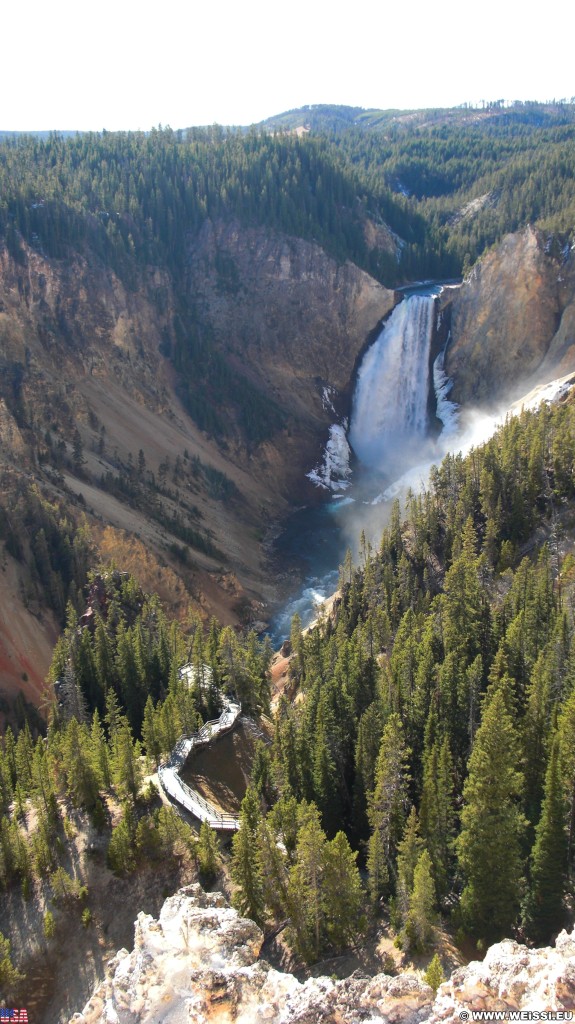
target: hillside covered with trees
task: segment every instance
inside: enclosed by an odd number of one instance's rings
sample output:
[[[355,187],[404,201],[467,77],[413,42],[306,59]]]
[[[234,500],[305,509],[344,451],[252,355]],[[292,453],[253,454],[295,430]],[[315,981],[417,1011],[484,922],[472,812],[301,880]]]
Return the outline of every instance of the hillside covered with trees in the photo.
[[[573,174],[574,118],[572,104],[530,104],[469,110],[420,112],[413,115],[322,106],[293,112],[251,129],[193,128],[182,131],[159,127],[151,132],[7,137],[0,140],[0,232],[17,254],[19,234],[52,257],[61,258],[75,248],[87,246],[130,281],[140,265],[159,263],[182,275],[187,235],[197,232],[205,219],[237,217],[243,224],[258,224],[318,242],[339,259],[351,259],[390,286],[427,275],[442,277],[456,276],[502,236],[531,222],[555,233],[570,233],[575,217]],[[365,219],[388,225],[402,239],[398,261],[366,240]],[[307,135],[294,130],[307,122]]]
[[[280,237],[291,254],[295,238],[322,248],[338,271],[351,262],[391,288],[421,277],[457,277],[509,231],[533,222],[549,234],[549,249],[561,259],[575,227],[575,129],[572,105],[428,112],[411,120],[394,113],[335,108],[296,111],[248,131],[220,128],[0,139],[0,253],[26,318],[45,313],[36,349],[2,355],[0,427],[14,447],[3,454],[0,530],[7,565],[16,566],[20,597],[39,624],[48,609],[62,632],[54,651],[44,720],[20,700],[0,745],[0,887],[3,899],[42,900],[46,942],[75,907],[90,927],[90,900],[69,869],[72,819],[97,833],[109,870],[126,879],[159,860],[188,861],[206,882],[228,869],[236,906],[271,932],[283,927],[293,956],[308,964],[347,948],[373,927],[384,927],[406,953],[432,954],[440,921],[467,950],[509,934],[544,943],[572,920],[575,811],[575,403],[512,417],[485,446],[435,467],[427,489],[396,504],[377,550],[363,540],[359,567],[347,559],[340,572],[341,596],[334,615],[307,634],[293,621],[289,688],[273,711],[273,741],[258,746],[236,838],[222,851],[208,827],[196,838],[144,780],[184,734],[217,713],[222,693],[235,696],[253,718],[270,714],[270,644],[250,628],[251,604],[229,578],[220,540],[232,520],[244,516],[245,534],[233,539],[238,565],[248,561],[270,523],[270,508],[250,492],[249,466],[270,466],[279,490],[282,474],[270,445],[276,437],[289,455],[295,428],[278,384],[271,399],[245,357],[246,338],[218,340],[199,296],[188,291],[192,257],[211,266],[196,241],[215,222]],[[103,532],[100,495],[117,514],[146,515],[140,553],[156,544],[187,585],[229,588],[237,628],[210,619],[204,594],[194,592],[202,617],[181,612],[178,621],[128,573],[98,557],[95,522]],[[245,291],[244,280],[214,231],[213,303],[232,306]],[[126,424],[111,443],[98,400],[118,384]],[[46,266],[82,277],[82,288],[49,306]],[[89,282],[111,271],[81,352],[78,339]],[[49,392],[40,350],[75,371],[90,402],[66,380]],[[0,986],[11,991],[20,983],[7,936],[0,936]],[[129,427],[151,408],[146,451]],[[154,425],[161,421],[174,446],[158,456]],[[113,374],[104,376],[111,350],[96,347],[108,329],[115,340]],[[121,324],[126,309],[146,297],[128,337]],[[186,661],[195,666],[192,688],[178,674]],[[147,568],[156,580],[168,569],[159,560]]]
[[[462,942],[486,943],[513,933],[542,944],[572,919],[575,716],[574,635],[575,580],[573,544],[575,405],[571,402],[511,418],[487,444],[464,458],[449,456],[433,471],[429,489],[397,505],[377,551],[365,542],[360,567],[341,566],[342,600],[334,616],[304,636],[296,617],[292,627],[291,683],[303,696],[293,703],[283,695],[275,712],[273,743],[258,747],[229,864],[239,910],[269,928],[287,921],[287,939],[297,956],[310,963],[347,947],[382,918],[403,950],[433,953],[440,919]],[[206,880],[218,869],[218,846],[203,825],[198,847],[164,811],[149,811],[142,789],[142,753],[151,767],[169,752],[180,733],[194,731],[200,719],[217,713],[220,692],[236,695],[253,716],[269,711],[269,648],[252,633],[243,639],[213,623],[207,637],[198,622],[187,637],[128,576],[115,572],[93,580],[101,601],[89,624],[77,625],[72,612],[53,661],[58,701],[51,712],[47,743],[26,728],[4,738],[1,763],[3,821],[0,838],[3,888],[21,885],[27,897],[40,885],[51,887],[54,905],[78,898],[57,856],[64,843],[66,805],[89,814],[97,827],[108,831],[108,862],[120,875],[186,841]],[[107,809],[112,795],[124,803],[121,817],[110,834]],[[197,666],[191,690],[176,669],[187,659]]]
[[[397,505],[378,551],[364,544],[362,565],[354,570],[349,562],[341,570],[342,600],[334,619],[304,635],[293,621],[291,674],[305,698],[293,704],[283,697],[276,713],[274,742],[266,772],[260,771],[242,809],[247,827],[234,842],[234,867],[241,894],[239,906],[261,921],[269,914],[290,919],[296,949],[311,960],[350,941],[343,922],[362,922],[361,912],[387,916],[404,949],[431,949],[438,912],[462,939],[471,935],[479,947],[504,935],[519,934],[536,943],[546,942],[573,918],[574,692],[573,436],[575,408],[572,404],[510,419],[491,441],[465,458],[449,456],[433,474],[429,490]],[[338,856],[339,895],[331,892],[333,860]],[[366,871],[363,901],[355,858]],[[281,838],[282,856],[273,839]]]

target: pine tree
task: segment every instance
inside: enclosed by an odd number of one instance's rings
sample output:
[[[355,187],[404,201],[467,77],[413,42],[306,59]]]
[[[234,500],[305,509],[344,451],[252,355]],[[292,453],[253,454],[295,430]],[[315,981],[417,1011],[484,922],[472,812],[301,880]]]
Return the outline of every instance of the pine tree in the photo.
[[[463,791],[464,805],[461,816],[461,831],[456,843],[459,865],[466,881],[461,900],[464,919],[474,934],[487,939],[499,938],[509,932],[516,918],[519,905],[522,868],[521,844],[527,824],[519,805],[523,784],[522,774],[517,770],[518,744],[513,723],[507,711],[503,693],[497,690],[485,705],[482,720],[469,761],[469,772]]]
[[[253,784],[260,800],[264,806],[268,807],[273,803],[274,797],[274,788],[271,776],[271,759],[269,750],[265,743],[258,739],[255,745],[251,776]]]
[[[359,723],[355,753],[355,770],[353,804],[353,814],[356,832],[362,838],[367,835],[368,827],[367,814],[368,802],[374,790],[376,765],[380,747],[383,728],[381,707],[378,701],[374,701],[362,715]]]
[[[54,937],[56,929],[54,917],[53,913],[47,909],[43,916],[43,930],[45,938],[49,940]]]
[[[9,998],[15,987],[19,982],[24,980],[24,976],[13,966],[11,958],[11,943],[0,931],[0,984],[4,998]]]
[[[322,698],[318,711],[313,752],[313,792],[314,798],[322,817],[322,822],[328,834],[333,835],[342,819],[342,808],[339,787],[339,776],[331,748],[336,728],[332,713],[327,701]]]
[[[94,712],[90,734],[90,760],[98,781],[99,789],[108,789],[112,784],[109,751],[104,732],[100,719],[99,713],[96,709]]]
[[[570,864],[575,848],[575,687],[565,702],[558,723],[558,729],[564,793],[568,809],[567,813],[568,857]]]
[[[113,829],[110,839],[107,852],[107,864],[113,872],[119,875],[129,874],[135,867],[135,824],[131,814],[126,808],[124,814],[118,825]]]
[[[237,889],[233,897],[232,904],[240,913],[259,924],[263,924],[265,917],[264,890],[261,858],[258,839],[260,820],[261,816],[257,794],[254,788],[250,786],[247,790],[240,809],[240,827],[233,837],[231,875]]]
[[[295,862],[295,853],[300,822],[300,811],[298,801],[288,789],[273,806],[268,816],[271,826],[281,839],[291,863]]]
[[[433,862],[438,892],[442,894],[447,892],[451,866],[452,855],[451,850],[455,829],[454,825],[455,817],[453,793],[453,766],[448,739],[444,737],[443,741],[436,740],[424,756],[423,786],[420,807],[420,815],[421,831]]]
[[[401,838],[409,805],[408,788],[409,779],[408,768],[408,751],[404,741],[401,720],[397,714],[392,714],[384,727],[376,769],[375,786],[369,809],[369,817],[372,828],[368,849],[369,888],[371,897],[374,903],[389,889],[389,882],[394,873],[397,848]]]
[[[276,921],[287,913],[288,901],[288,876],[287,859],[283,843],[279,843],[269,815],[261,820],[258,833],[258,845],[262,871],[264,902]]]
[[[158,725],[158,717],[150,695],[148,695],[144,709],[144,714],[142,728],[142,735],[147,757],[153,764],[157,769],[162,750],[161,738],[159,734]]]
[[[297,744],[297,731],[294,712],[283,694],[279,699],[275,720],[274,747],[274,775],[280,792],[292,792],[296,798],[301,797],[301,767],[298,759]]]
[[[67,790],[75,805],[90,809],[94,806],[99,794],[98,778],[90,758],[90,734],[85,723],[79,724],[75,718],[71,718],[63,730],[61,746],[62,754],[62,766],[67,780]]]
[[[13,798],[13,788],[10,767],[8,759],[5,753],[0,746],[0,815],[6,815]]]
[[[57,815],[57,803],[51,776],[48,756],[44,741],[40,737],[35,745],[31,769],[31,787],[32,793],[43,808],[44,812],[49,816]]]
[[[128,722],[124,717],[118,725],[113,744],[112,767],[112,772],[114,784],[120,794],[124,798],[129,798],[135,803],[142,784],[142,768],[140,760],[141,749],[138,741],[133,742],[132,733]]]
[[[219,849],[216,835],[209,825],[207,821],[202,821],[200,828],[199,837],[196,849],[196,854],[198,861],[199,872],[206,882],[211,882],[216,877],[218,866],[218,859]]]
[[[433,880],[431,857],[425,849],[420,856],[414,872],[413,888],[409,900],[409,909],[405,929],[405,934],[409,947],[421,952],[425,950],[432,940],[434,920],[435,888]]]
[[[32,781],[32,762],[34,745],[32,739],[28,722],[26,722],[25,727],[19,731],[15,747],[15,759],[18,782],[24,792],[30,792]]]
[[[424,974],[424,981],[436,992],[445,979],[445,976],[439,956],[436,952]]]
[[[320,823],[319,813],[314,804],[301,804],[300,809],[300,823],[296,851],[296,862],[290,872],[288,888],[288,904],[291,922],[289,932],[294,946],[307,962],[317,960],[320,953],[324,923],[324,911],[322,891],[325,862],[325,847],[327,840]]]
[[[398,847],[397,862],[397,878],[396,893],[398,910],[404,921],[408,916],[410,896],[413,889],[415,870],[423,849],[424,844],[419,833],[419,825],[416,810],[413,806],[405,827],[402,839]]]
[[[325,930],[328,942],[337,952],[355,941],[365,927],[365,920],[362,915],[363,893],[359,871],[356,865],[357,852],[353,852],[344,833],[340,831],[326,846],[324,852],[323,903],[325,919]]]
[[[524,916],[526,927],[531,938],[540,943],[547,943],[560,929],[564,919],[564,900],[567,866],[566,806],[563,792],[558,737],[556,736],[553,743],[545,780],[545,788],[541,816],[536,829],[534,845],[531,854],[531,883]]]
[[[302,680],[305,670],[304,641],[300,616],[296,613],[292,619],[290,629],[290,637],[291,657],[289,665],[289,669],[290,679],[294,685],[299,686]]]
[[[106,694],[111,687],[114,680],[114,662],[113,655],[105,624],[98,614],[97,619],[93,645],[95,670],[97,675],[100,690],[102,694]]]

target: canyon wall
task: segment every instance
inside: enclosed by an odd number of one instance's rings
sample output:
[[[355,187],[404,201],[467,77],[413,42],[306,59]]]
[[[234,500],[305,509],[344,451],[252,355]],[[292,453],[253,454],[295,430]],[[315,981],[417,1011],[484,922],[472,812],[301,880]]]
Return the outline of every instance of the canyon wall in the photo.
[[[447,352],[446,371],[455,383],[451,398],[461,404],[495,404],[500,398],[517,398],[535,385],[566,374],[575,369],[575,261],[573,252],[568,246],[564,248],[529,226],[522,232],[510,235],[480,259],[459,289],[448,293],[451,309],[452,342]]]
[[[87,250],[56,261],[21,242],[17,253],[0,246],[0,523],[17,527],[14,510],[32,489],[72,519],[85,520],[98,555],[125,564],[128,556],[137,575],[147,561],[143,586],[156,589],[169,570],[183,578],[191,603],[206,618],[215,613],[224,623],[266,618],[263,601],[276,597],[261,540],[294,507],[317,496],[305,473],[314,466],[333,418],[324,394],[345,405],[352,382],[354,365],[369,333],[394,304],[395,296],[353,265],[334,261],[317,245],[264,230],[207,221],[198,235],[189,240],[187,264],[178,278],[166,268],[141,268],[124,280]],[[0,617],[0,691],[23,692],[37,704],[56,630],[55,620],[43,611],[41,585],[25,538],[18,561],[5,549],[3,583],[18,614]],[[247,381],[258,404],[279,410],[277,425],[263,438],[250,443],[238,422],[225,437],[201,429],[187,410],[173,354],[189,334],[206,340],[208,356],[216,352],[237,392]],[[187,367],[192,387],[196,369],[210,375],[195,354]],[[172,613],[186,611],[180,595]]]

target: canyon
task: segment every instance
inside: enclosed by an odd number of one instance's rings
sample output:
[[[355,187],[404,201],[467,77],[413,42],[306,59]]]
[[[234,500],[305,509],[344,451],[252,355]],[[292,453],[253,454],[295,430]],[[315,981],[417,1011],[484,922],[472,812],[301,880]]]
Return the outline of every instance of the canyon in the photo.
[[[149,269],[130,290],[110,269],[79,255],[70,261],[54,261],[23,245],[18,261],[4,248],[0,250],[0,449],[4,509],[13,516],[19,495],[34,487],[49,502],[60,503],[68,517],[86,522],[96,557],[137,564],[142,583],[160,591],[174,614],[185,614],[189,605],[207,619],[213,613],[225,622],[267,618],[262,601],[277,600],[277,585],[270,580],[263,541],[292,507],[318,497],[304,475],[318,455],[331,418],[323,398],[326,390],[343,409],[352,384],[354,365],[371,329],[393,307],[395,295],[349,262],[340,265],[317,245],[258,229],[240,231],[237,224],[207,224],[190,248],[187,288],[193,301],[195,330],[209,332],[214,350],[221,351],[237,380],[248,379],[254,394],[276,411],[280,426],[261,442],[248,444],[237,423],[224,440],[199,429],[184,407],[170,354],[176,324],[187,324],[168,272]],[[20,690],[37,705],[59,625],[45,604],[26,549],[19,560],[5,549],[1,584],[11,615],[0,622],[3,690],[13,696]],[[113,480],[133,466],[140,450],[148,478],[170,474],[161,499],[162,517],[149,513],[156,496],[146,503],[101,486],[106,473]],[[183,552],[169,524],[183,514],[207,543]],[[75,430],[81,445],[81,460],[75,467],[69,457]],[[224,482],[233,500],[223,500],[210,482]],[[57,438],[63,464],[55,468],[51,453]]]
[[[271,580],[267,544],[291,509],[322,499],[306,475],[319,461],[333,421],[349,415],[357,367],[368,342],[400,297],[348,261],[339,263],[316,244],[259,227],[241,227],[237,221],[207,221],[188,245],[184,302],[167,269],[149,268],[129,288],[110,268],[79,254],[67,261],[52,260],[23,243],[18,260],[4,247],[0,252],[0,447],[5,509],[16,504],[15,496],[31,487],[87,525],[96,558],[113,558],[139,566],[143,584],[161,591],[175,615],[194,607],[206,620],[214,613],[224,622],[264,622],[282,594],[281,571]],[[449,335],[444,369],[453,383],[452,398],[463,406],[488,406],[575,367],[575,265],[572,249],[558,247],[530,226],[486,253],[459,287],[445,289],[440,298],[443,326],[432,351]],[[277,417],[265,437],[250,442],[232,409],[225,437],[200,429],[188,412],[173,359],[177,331],[188,330],[187,321],[226,365]],[[59,623],[45,606],[27,554],[19,561],[5,549],[0,586],[12,616],[0,620],[0,654],[4,668],[2,687],[11,697],[20,691],[38,705]],[[140,450],[148,479],[164,481],[160,517],[148,503],[120,493],[109,483],[130,472]],[[181,544],[172,527],[180,516],[191,517],[201,546]],[[231,500],[221,498],[197,465],[227,482]],[[83,457],[75,467],[71,458],[73,434],[77,430]],[[63,456],[61,467],[52,463],[56,441]]]
[[[575,370],[575,261],[566,234],[527,226],[486,247],[478,228],[473,256],[483,253],[460,284],[440,288],[438,302],[406,299],[382,281],[403,285],[421,272],[458,273],[463,252],[431,252],[440,224],[423,226],[402,179],[381,175],[381,192],[369,190],[344,155],[320,164],[321,148],[281,155],[282,140],[231,137],[220,147],[233,172],[212,179],[217,138],[206,135],[201,163],[194,139],[174,143],[169,132],[138,141],[141,162],[124,175],[134,140],[117,138],[113,174],[96,174],[96,152],[106,153],[107,139],[74,151],[86,177],[73,180],[67,155],[60,161],[58,186],[46,171],[53,200],[62,184],[63,205],[24,189],[11,208],[0,208],[5,240],[0,245],[0,727],[30,719],[38,734],[51,695],[45,681],[54,644],[66,620],[69,639],[78,636],[88,573],[103,563],[133,573],[192,637],[199,616],[198,637],[214,616],[238,630],[263,631],[295,575],[288,552],[280,561],[274,543],[294,510],[325,510],[326,480],[345,485],[361,463],[383,475],[397,446],[394,431],[403,414],[418,447],[440,428],[431,372],[441,356],[440,388],[465,411],[499,407],[533,386]],[[484,960],[456,970],[435,996],[418,971],[394,976],[295,979],[268,966],[262,956],[262,932],[228,908],[223,897],[192,886],[168,898],[157,919],[138,916],[134,953],[119,951],[86,1007],[73,1018],[83,1024],[225,1020],[315,1021],[456,1021],[463,1009],[570,1009],[575,1001],[575,937],[561,932],[555,949],[534,950],[508,940],[489,950]],[[364,419],[352,416],[352,401],[382,323],[408,319],[407,302],[419,307],[424,349],[411,326],[396,335],[392,360],[380,362],[375,390],[366,392]],[[393,656],[400,605],[380,617],[373,697]],[[361,445],[375,420],[392,441],[384,459],[366,457]],[[498,194],[490,190],[461,207],[461,224],[497,208]],[[434,576],[425,600],[436,600],[446,568],[422,549],[423,581]],[[157,914],[163,894],[156,890],[153,901],[124,906],[123,935],[108,935],[105,955],[125,940],[125,920],[143,906]],[[509,545],[492,556],[494,574],[523,553]],[[99,971],[99,964],[77,995],[80,1006]],[[482,543],[483,507],[477,499],[477,542]],[[404,169],[425,198],[417,167]],[[154,700],[165,698],[166,671],[152,695]],[[413,538],[407,537],[402,566],[409,569]],[[405,378],[389,399],[399,363]],[[336,678],[345,697],[348,669]],[[451,896],[457,900],[460,879],[454,876]],[[57,160],[58,139],[45,148]],[[44,891],[52,884],[38,867]],[[259,177],[253,170],[261,146]]]

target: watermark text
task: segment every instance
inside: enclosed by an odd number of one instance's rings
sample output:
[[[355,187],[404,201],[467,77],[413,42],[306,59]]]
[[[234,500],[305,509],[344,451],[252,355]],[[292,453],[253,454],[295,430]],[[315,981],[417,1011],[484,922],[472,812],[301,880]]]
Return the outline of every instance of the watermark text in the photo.
[[[574,1011],[562,1010],[509,1010],[497,1011],[493,1010],[475,1011],[464,1010],[459,1012],[459,1018],[463,1023],[467,1022],[510,1021],[573,1021],[575,1017]]]

